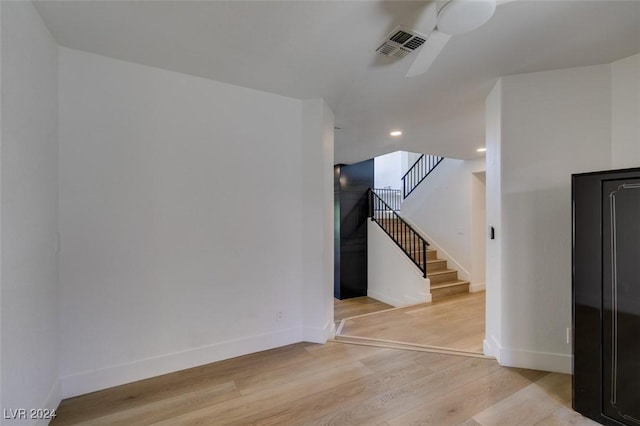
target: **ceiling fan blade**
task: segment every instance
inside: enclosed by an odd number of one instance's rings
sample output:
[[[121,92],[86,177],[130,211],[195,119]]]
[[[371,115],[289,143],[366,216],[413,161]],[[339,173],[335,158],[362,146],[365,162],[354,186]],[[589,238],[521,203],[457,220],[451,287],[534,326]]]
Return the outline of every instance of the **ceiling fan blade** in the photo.
[[[421,12],[417,21],[413,23],[412,27],[418,31],[424,34],[428,34],[436,27],[437,23],[437,5],[436,1],[432,1],[424,6],[424,10]]]
[[[408,71],[405,77],[411,77],[423,74],[427,71],[445,46],[451,37],[451,36],[443,33],[437,30],[434,30],[419,50],[415,59]]]

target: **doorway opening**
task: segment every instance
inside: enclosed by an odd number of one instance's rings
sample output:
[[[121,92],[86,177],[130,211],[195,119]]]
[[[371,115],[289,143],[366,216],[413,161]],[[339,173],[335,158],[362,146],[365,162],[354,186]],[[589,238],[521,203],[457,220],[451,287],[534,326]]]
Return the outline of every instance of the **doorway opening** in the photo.
[[[470,292],[450,292],[446,290],[434,299],[411,302],[407,297],[381,297],[377,287],[372,287],[372,269],[369,264],[369,285],[367,297],[335,301],[334,309],[337,331],[336,339],[353,343],[391,345],[415,350],[444,351],[475,356],[482,356],[485,333],[485,255],[486,235],[484,162],[445,159],[439,169],[426,179],[426,185],[412,193],[413,201],[407,198],[407,206],[400,204],[398,213],[421,231],[420,226],[421,215],[435,219],[430,225],[449,228],[451,239],[461,241],[467,257],[458,262],[447,251],[449,240],[439,245],[428,233],[423,235],[430,245],[429,251],[436,251],[438,255],[429,256],[428,269],[429,280],[420,277],[428,295],[437,295],[438,285],[445,276],[460,270],[457,281],[465,281]],[[412,164],[403,164],[401,153],[393,153],[386,156],[392,163],[386,170],[378,166],[381,161],[375,160],[375,187],[386,191],[403,188],[400,183],[396,183]],[[416,267],[402,257],[402,250],[397,241],[390,240],[385,243],[380,243],[381,238],[373,238],[368,239],[375,244],[388,244],[387,250],[398,258],[398,267]],[[407,276],[403,274],[384,274],[389,287],[402,288],[403,283],[398,283]],[[442,196],[444,205],[438,213],[427,205]],[[463,213],[457,210],[450,213],[445,210],[453,203],[456,209],[465,209]],[[373,224],[368,224],[370,233],[381,231]],[[389,168],[397,170],[395,179]],[[433,232],[430,226],[423,226],[429,232]],[[406,154],[404,163],[410,163]],[[416,159],[422,154],[413,154]]]

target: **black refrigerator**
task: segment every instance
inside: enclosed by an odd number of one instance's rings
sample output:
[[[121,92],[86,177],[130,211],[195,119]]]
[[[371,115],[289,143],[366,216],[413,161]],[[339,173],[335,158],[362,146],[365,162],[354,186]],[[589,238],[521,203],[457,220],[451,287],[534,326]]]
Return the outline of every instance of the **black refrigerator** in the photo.
[[[574,326],[573,407],[576,411],[605,425],[640,425],[640,168],[578,174],[572,175],[573,227],[573,314]]]

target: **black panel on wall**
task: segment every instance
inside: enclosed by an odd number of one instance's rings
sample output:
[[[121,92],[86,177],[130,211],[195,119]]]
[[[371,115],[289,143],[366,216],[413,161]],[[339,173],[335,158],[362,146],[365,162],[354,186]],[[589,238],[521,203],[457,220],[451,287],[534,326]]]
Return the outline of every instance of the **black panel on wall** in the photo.
[[[573,280],[574,354],[573,406],[576,411],[605,425],[640,425],[640,341],[638,334],[640,321],[640,168],[573,175]]]
[[[335,226],[334,235],[334,253],[335,257],[334,272],[334,296],[339,299],[367,296],[367,228],[366,223],[368,211],[367,192],[374,184],[374,159],[350,165],[335,165],[334,170],[334,222]]]

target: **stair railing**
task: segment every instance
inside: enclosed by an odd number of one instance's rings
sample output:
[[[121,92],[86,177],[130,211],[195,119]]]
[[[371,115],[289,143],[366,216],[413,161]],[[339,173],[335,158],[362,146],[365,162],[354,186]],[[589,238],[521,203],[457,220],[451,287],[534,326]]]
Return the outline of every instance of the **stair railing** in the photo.
[[[401,207],[402,198],[402,194],[401,190],[397,189],[393,189],[385,188],[382,189],[378,188],[374,188],[373,191],[388,205],[395,211],[399,211]]]
[[[410,225],[403,219],[380,197],[372,190],[368,189],[369,207],[369,217],[381,227],[412,261],[419,269],[423,273],[423,277],[427,278],[427,250],[428,242]]]
[[[413,191],[431,172],[444,158],[444,157],[422,154],[409,169],[402,178],[403,194],[403,199],[406,199]]]

